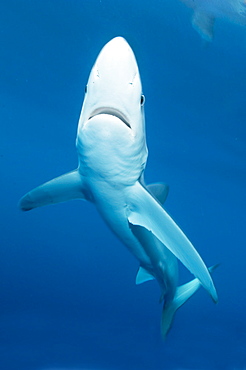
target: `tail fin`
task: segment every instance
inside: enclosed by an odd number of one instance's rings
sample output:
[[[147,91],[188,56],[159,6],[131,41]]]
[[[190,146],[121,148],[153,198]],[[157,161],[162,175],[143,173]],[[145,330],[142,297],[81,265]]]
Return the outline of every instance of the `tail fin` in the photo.
[[[198,289],[201,285],[200,281],[196,278],[191,281],[177,288],[174,298],[171,302],[165,302],[163,307],[161,323],[161,331],[163,339],[165,339],[171,327],[174,317],[175,313],[179,307],[181,307]],[[217,265],[210,266],[209,271],[212,272],[218,267],[218,263]]]

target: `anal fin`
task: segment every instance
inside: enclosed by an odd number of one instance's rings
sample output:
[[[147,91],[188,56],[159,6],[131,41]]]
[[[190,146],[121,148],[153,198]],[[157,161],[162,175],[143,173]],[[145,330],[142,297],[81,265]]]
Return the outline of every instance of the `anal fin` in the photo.
[[[136,279],[136,284],[138,285],[143,283],[147,281],[153,280],[155,279],[153,275],[152,275],[146,270],[142,267],[140,265],[140,267],[137,274]]]

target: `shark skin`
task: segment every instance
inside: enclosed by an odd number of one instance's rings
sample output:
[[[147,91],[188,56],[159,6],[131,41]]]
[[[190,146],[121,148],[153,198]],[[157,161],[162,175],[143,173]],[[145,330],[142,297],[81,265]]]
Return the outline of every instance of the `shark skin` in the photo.
[[[208,41],[212,41],[214,36],[214,23],[216,18],[226,19],[234,23],[242,25],[246,25],[246,0],[180,0],[184,3],[189,7],[193,9],[192,24],[194,28],[200,35],[204,40]]]
[[[208,270],[200,256],[186,236],[167,213],[162,206],[168,194],[168,188],[165,184],[159,183],[146,186],[144,182],[144,171],[148,155],[145,132],[144,99],[138,66],[133,51],[124,38],[116,37],[107,43],[101,51],[90,73],[78,126],[76,142],[78,157],[78,168],[71,172],[54,179],[34,189],[21,198],[18,206],[24,211],[46,205],[67,201],[73,199],[82,199],[94,203],[105,222],[138,260],[140,268],[136,278],[137,285],[149,280],[156,279],[160,286],[161,292],[161,298],[164,302],[162,320],[162,334],[164,338],[171,326],[175,311],[202,285],[217,303],[217,294],[212,279]],[[195,277],[195,282],[196,289],[182,289],[182,299],[177,296],[178,288],[178,269],[177,258],[185,265]]]

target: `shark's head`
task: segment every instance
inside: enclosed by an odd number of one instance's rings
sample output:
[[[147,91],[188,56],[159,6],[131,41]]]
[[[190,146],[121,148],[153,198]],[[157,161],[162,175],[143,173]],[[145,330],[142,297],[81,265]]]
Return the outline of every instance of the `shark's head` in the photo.
[[[80,124],[82,125],[91,118],[99,114],[108,114],[113,115],[121,119],[124,124],[134,131],[139,131],[144,122],[143,117],[144,113],[143,108],[145,98],[142,93],[142,87],[137,63],[133,51],[125,39],[121,37],[115,37],[104,46],[99,55],[91,71],[88,82],[85,89],[85,97],[83,107],[81,114],[81,120]]]
[[[142,88],[138,66],[133,52],[131,48],[124,38],[120,37],[116,37],[107,43],[100,52],[92,69],[89,78],[85,91],[85,96],[78,127],[77,146],[81,163],[84,159],[84,152],[88,153],[88,148],[95,144],[98,148],[96,155],[100,157],[103,155],[113,156],[116,162],[117,155],[126,162],[130,161],[129,157],[133,159],[138,157],[138,162],[141,162],[141,168],[144,168],[147,156],[147,151],[145,137],[144,103],[145,99],[142,93]],[[99,154],[99,148],[101,145],[101,154]],[[108,150],[111,146],[112,151]]]

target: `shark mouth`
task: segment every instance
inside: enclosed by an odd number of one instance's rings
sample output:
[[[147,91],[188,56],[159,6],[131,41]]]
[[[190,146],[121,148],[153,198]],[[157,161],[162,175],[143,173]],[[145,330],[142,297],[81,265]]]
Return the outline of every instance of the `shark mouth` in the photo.
[[[112,108],[108,108],[104,107],[106,108],[99,108],[93,111],[88,120],[89,120],[97,115],[104,114],[106,114],[114,116],[121,120],[128,128],[131,128],[131,126],[126,117],[123,113],[116,109]]]

